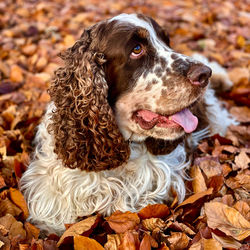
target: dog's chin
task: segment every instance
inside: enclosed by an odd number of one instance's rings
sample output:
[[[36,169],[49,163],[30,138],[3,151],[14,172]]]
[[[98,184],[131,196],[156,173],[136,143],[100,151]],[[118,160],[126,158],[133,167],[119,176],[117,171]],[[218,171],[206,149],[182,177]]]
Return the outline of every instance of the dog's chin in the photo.
[[[136,129],[132,131],[131,130],[124,133],[123,132],[125,139],[129,139],[130,141],[139,142],[145,141],[146,139],[150,137],[152,138],[164,140],[173,141],[182,137],[185,135],[185,132],[182,127],[170,128],[155,127],[149,130],[145,130],[141,128],[137,123],[136,125],[137,129]]]

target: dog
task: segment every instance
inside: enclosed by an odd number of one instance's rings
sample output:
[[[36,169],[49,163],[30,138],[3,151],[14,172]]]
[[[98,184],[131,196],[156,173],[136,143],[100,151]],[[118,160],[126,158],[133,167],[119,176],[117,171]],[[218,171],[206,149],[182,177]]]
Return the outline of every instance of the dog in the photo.
[[[66,65],[58,69],[49,89],[51,99],[46,112],[38,128],[35,140],[36,145],[32,161],[23,175],[20,182],[21,189],[27,202],[30,213],[30,221],[46,232],[61,234],[65,229],[64,224],[76,222],[80,218],[97,212],[107,216],[116,210],[136,212],[147,205],[171,201],[173,195],[171,189],[176,191],[180,203],[185,197],[185,171],[191,164],[189,155],[201,139],[216,133],[225,134],[227,127],[236,122],[222,106],[215,96],[212,88],[213,80],[222,80],[224,87],[229,88],[232,84],[223,68],[215,63],[211,64],[203,57],[196,55],[192,58],[178,53],[170,48],[168,35],[152,18],[139,14],[122,14],[107,20],[102,21],[85,30],[78,41],[61,55]],[[212,72],[210,66],[217,72],[211,77]]]

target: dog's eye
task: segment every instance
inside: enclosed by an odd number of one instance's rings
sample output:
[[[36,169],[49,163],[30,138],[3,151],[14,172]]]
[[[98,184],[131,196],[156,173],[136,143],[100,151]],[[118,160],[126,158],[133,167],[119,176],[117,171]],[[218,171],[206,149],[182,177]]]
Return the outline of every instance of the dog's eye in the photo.
[[[131,56],[132,58],[136,58],[140,56],[141,54],[142,56],[143,50],[143,49],[141,45],[139,44],[135,46],[132,51]]]

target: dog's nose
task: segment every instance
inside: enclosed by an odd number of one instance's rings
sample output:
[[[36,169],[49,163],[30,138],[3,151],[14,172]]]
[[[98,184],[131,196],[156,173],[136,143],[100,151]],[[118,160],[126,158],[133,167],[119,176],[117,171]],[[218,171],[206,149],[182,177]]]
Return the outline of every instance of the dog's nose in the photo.
[[[187,74],[187,78],[191,81],[192,84],[201,86],[202,87],[208,86],[207,85],[209,81],[208,81],[212,73],[212,70],[208,67],[202,64],[193,64],[189,69]]]

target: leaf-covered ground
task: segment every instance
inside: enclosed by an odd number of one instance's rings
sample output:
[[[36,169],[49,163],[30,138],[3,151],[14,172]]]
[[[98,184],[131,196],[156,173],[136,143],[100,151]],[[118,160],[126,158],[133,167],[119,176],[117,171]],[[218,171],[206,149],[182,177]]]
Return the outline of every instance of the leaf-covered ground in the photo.
[[[0,249],[74,249],[140,249],[250,249],[250,194],[250,157],[250,88],[249,84],[250,66],[250,4],[248,0],[229,0],[225,1],[215,0],[164,0],[145,1],[139,0],[119,1],[109,0],[105,1],[93,0],[56,0],[50,1],[6,0],[0,2]],[[117,212],[107,218],[97,215],[87,218],[68,228],[62,237],[52,235],[44,238],[35,226],[26,221],[29,212],[22,196],[18,189],[18,182],[29,161],[35,129],[49,100],[46,90],[50,83],[53,72],[61,63],[56,54],[70,46],[79,38],[83,28],[123,12],[129,13],[140,12],[155,18],[170,34],[172,48],[188,55],[198,51],[210,59],[218,62],[226,68],[234,85],[231,91],[220,96],[231,113],[242,123],[238,126],[232,126],[225,137],[215,136],[202,141],[194,154],[194,161],[190,171],[192,181],[187,182],[188,195],[186,200],[178,205],[176,198],[171,206],[159,205],[148,206],[137,214],[128,212],[124,213]]]

